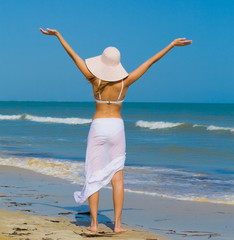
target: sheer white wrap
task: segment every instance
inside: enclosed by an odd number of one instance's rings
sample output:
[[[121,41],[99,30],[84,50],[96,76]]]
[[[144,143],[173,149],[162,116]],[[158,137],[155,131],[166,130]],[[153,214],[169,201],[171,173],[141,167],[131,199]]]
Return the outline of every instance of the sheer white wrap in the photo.
[[[114,174],[118,171],[124,168],[126,153],[125,134],[124,127],[124,123],[122,119],[118,118],[97,118],[92,121],[88,135],[87,144],[85,166],[85,178],[86,178],[84,186],[81,192],[74,192],[74,197],[76,202],[80,204],[84,203],[87,199],[91,195],[99,190],[110,182]]]

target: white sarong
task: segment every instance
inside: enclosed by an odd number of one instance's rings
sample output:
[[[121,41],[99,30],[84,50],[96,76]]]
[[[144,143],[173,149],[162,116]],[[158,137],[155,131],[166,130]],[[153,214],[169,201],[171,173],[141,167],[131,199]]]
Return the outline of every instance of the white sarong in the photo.
[[[87,199],[91,195],[96,192],[109,183],[116,172],[123,169],[124,167],[126,155],[126,149],[125,136],[124,123],[121,118],[97,118],[92,121],[88,135],[87,144],[85,166],[85,183],[83,188],[81,192],[80,191],[74,192],[74,197],[76,202],[80,204],[84,203]]]

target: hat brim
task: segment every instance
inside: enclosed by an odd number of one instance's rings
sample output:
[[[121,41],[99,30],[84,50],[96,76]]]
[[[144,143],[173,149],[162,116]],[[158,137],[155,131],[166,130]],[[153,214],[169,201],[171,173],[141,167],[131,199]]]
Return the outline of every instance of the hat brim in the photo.
[[[129,75],[123,67],[121,63],[120,63],[117,65],[113,66],[109,66],[103,63],[101,59],[101,55],[99,56],[94,57],[86,59],[85,60],[86,64],[91,73],[98,78],[104,81],[113,82],[118,81],[127,77]]]

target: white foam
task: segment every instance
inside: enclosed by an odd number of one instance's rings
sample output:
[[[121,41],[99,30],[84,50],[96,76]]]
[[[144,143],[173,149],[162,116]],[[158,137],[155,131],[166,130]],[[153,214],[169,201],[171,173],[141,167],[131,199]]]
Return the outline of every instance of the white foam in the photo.
[[[144,128],[155,129],[160,129],[171,128],[179,126],[183,124],[185,124],[180,122],[176,123],[168,122],[158,121],[154,121],[152,122],[140,120],[136,122],[136,126]]]
[[[17,120],[21,118],[23,116],[21,115],[1,115],[0,113],[0,120]]]
[[[78,124],[84,124],[91,123],[92,121],[92,119],[78,118],[62,118],[48,117],[42,116],[44,117],[39,116],[35,116],[28,114],[22,114],[20,115],[0,115],[0,120],[27,120],[35,122],[52,123],[69,124],[77,125]]]
[[[25,119],[36,122],[46,122],[55,123],[72,124],[84,124],[92,122],[92,119],[73,118],[62,118],[46,117],[42,117],[34,116],[27,114],[26,113]]]
[[[212,130],[210,131],[215,130],[222,130],[234,132],[234,128],[228,127],[222,127],[211,125],[207,127],[207,130]]]
[[[67,160],[60,160],[48,158],[23,157],[1,157],[0,155],[0,165],[11,166],[17,167],[34,171],[42,174],[61,178],[62,179],[70,181],[73,183],[81,184],[81,186],[84,182],[84,162],[75,162]]]
[[[193,124],[192,128],[193,127],[203,127],[205,125],[197,124]]]
[[[234,128],[232,127],[223,127],[212,125],[207,126],[207,125],[198,124],[194,124],[193,127],[204,127],[208,130],[213,131],[218,131],[216,130],[223,131],[227,131],[234,132]]]

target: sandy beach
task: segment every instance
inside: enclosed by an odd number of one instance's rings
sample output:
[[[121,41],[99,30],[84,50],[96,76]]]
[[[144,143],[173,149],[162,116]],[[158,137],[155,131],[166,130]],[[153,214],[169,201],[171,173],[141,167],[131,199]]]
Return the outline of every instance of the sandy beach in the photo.
[[[158,235],[154,233],[152,233],[138,229],[127,227],[128,231],[124,233],[118,234],[113,233],[111,228],[102,224],[99,225],[99,231],[96,233],[92,233],[81,227],[76,224],[76,221],[71,221],[65,218],[54,218],[45,216],[33,215],[24,214],[19,212],[11,212],[3,210],[0,210],[1,219],[0,228],[0,239],[34,239],[36,240],[41,239],[45,240],[60,239],[68,240],[73,239],[85,239],[89,238],[96,239],[111,239],[109,238],[118,239],[151,239],[164,240],[169,239]]]
[[[113,233],[113,214],[112,191],[108,189],[102,189],[100,192],[100,197],[98,217],[99,225],[99,231],[96,235],[86,230],[85,227],[89,226],[90,218],[88,205],[87,201],[84,205],[78,206],[74,201],[72,192],[82,187],[61,179],[36,173],[32,171],[14,167],[0,166],[0,180],[1,184],[0,188],[1,218],[0,225],[1,239],[85,239],[89,237],[101,239],[115,238],[116,239],[156,239],[160,240],[167,239],[205,239],[232,240],[234,235],[232,227],[233,225],[234,207],[231,205],[215,204],[202,202],[184,201],[179,201],[147,195],[126,192],[122,218],[123,226],[129,229],[126,233],[116,234]]]

